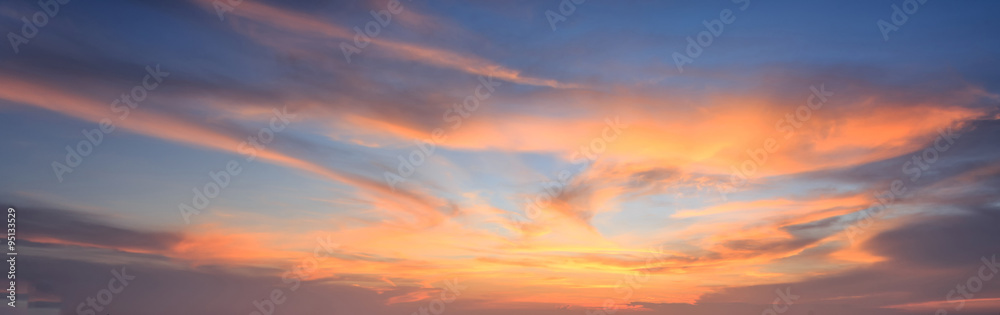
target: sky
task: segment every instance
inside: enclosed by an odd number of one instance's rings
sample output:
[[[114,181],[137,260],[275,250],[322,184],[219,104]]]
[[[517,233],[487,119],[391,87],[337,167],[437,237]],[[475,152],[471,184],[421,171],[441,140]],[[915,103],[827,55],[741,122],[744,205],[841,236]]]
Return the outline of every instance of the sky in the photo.
[[[1000,45],[997,1],[760,1],[442,0],[300,1],[216,0],[132,1],[12,0],[0,4],[0,149],[0,202],[8,211],[9,287],[0,314],[530,314],[893,314],[995,314],[1000,308],[1000,227]]]

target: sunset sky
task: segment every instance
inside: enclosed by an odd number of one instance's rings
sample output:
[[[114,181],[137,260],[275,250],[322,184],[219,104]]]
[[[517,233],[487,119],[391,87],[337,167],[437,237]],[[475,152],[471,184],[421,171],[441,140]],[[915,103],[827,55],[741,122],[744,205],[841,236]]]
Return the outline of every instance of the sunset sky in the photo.
[[[0,314],[403,314],[774,314],[996,314],[1000,309],[1000,279],[995,262],[1000,246],[1000,1],[610,1],[606,0],[480,1],[301,1],[219,0],[122,1],[10,0],[0,4],[0,146],[0,203],[17,211],[17,307],[0,306]],[[122,270],[134,277],[120,288]]]

